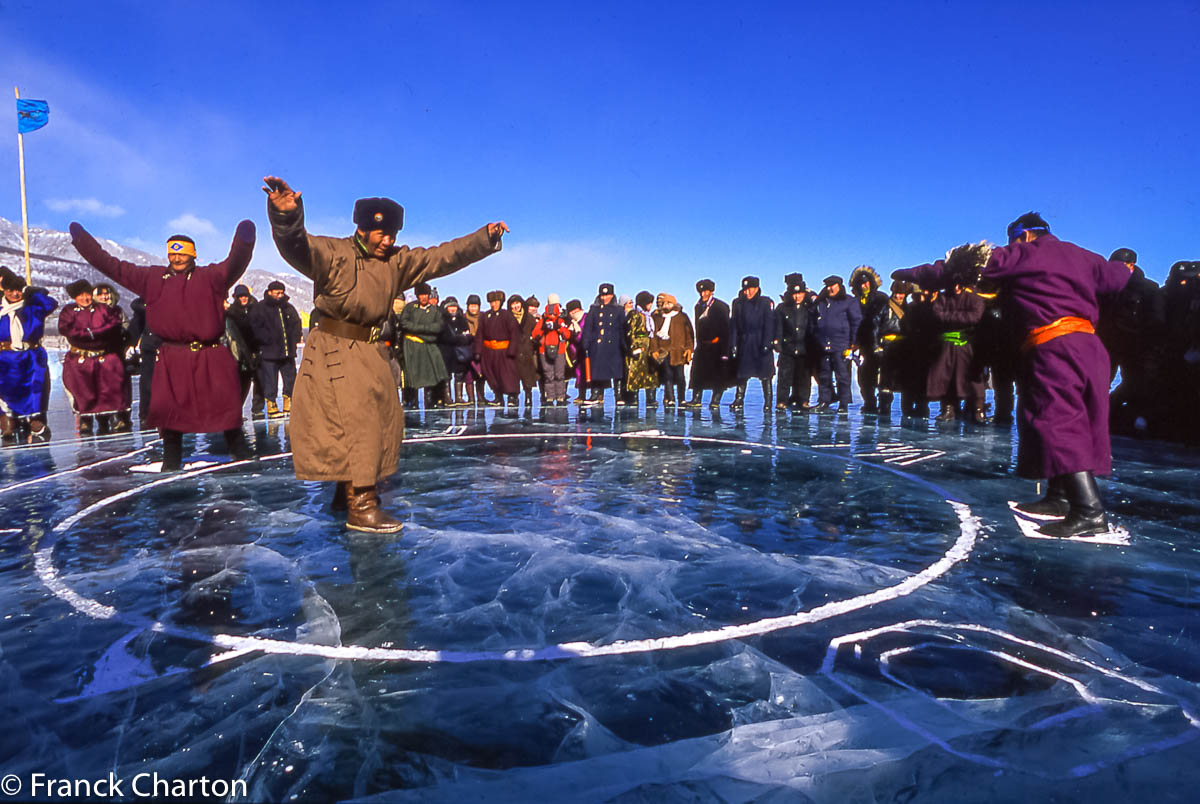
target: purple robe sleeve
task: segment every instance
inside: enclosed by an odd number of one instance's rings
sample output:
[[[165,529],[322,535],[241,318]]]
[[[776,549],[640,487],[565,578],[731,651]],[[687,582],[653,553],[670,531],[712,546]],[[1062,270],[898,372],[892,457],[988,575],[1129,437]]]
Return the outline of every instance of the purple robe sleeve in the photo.
[[[1123,262],[1102,261],[1097,265],[1096,291],[1098,295],[1116,295],[1124,289],[1133,275],[1133,269]]]
[[[243,220],[238,224],[228,257],[221,265],[224,273],[224,288],[227,293],[243,274],[251,261],[256,238],[255,224],[248,220]]]
[[[73,244],[82,257],[97,270],[117,283],[143,298],[146,294],[147,282],[150,269],[120,260],[106,252],[92,236],[78,222],[72,222],[69,227]]]

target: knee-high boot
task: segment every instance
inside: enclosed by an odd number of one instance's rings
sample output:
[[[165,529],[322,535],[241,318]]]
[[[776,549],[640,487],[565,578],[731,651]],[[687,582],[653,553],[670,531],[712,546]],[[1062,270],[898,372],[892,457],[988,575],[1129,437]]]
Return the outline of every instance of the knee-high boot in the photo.
[[[1069,502],[1069,511],[1063,520],[1049,523],[1038,529],[1044,534],[1060,538],[1101,533],[1108,530],[1108,524],[1098,487],[1091,471],[1065,475],[1061,477],[1066,496]]]

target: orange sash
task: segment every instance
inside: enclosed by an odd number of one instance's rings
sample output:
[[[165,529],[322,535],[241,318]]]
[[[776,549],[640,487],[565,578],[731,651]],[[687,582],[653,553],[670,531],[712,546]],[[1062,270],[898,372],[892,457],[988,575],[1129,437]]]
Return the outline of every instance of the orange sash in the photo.
[[[499,341],[497,340],[484,340],[485,347],[494,350],[503,350],[509,348],[510,341],[506,340]]]
[[[1046,325],[1034,329],[1029,332],[1021,346],[1021,351],[1025,351],[1067,334],[1081,332],[1089,334],[1095,334],[1095,328],[1089,320],[1079,317],[1067,316],[1056,320]]]

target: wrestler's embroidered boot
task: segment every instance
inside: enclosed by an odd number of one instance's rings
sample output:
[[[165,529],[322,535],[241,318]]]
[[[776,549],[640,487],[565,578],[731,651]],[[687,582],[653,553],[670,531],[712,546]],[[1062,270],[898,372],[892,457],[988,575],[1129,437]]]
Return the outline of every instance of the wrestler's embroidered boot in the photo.
[[[351,486],[348,490],[347,528],[354,530],[372,533],[394,533],[403,529],[403,523],[393,518],[380,508],[375,486],[359,487]]]
[[[1061,538],[1105,533],[1109,528],[1099,490],[1092,472],[1078,472],[1062,476],[1063,484],[1069,503],[1069,511],[1063,520],[1049,523],[1039,528],[1040,532],[1046,535]]]
[[[1070,506],[1063,481],[1065,476],[1058,476],[1049,479],[1045,496],[1040,500],[1027,503],[1020,503],[1016,507],[1019,511],[1037,516],[1060,517],[1065,517],[1068,513]]]

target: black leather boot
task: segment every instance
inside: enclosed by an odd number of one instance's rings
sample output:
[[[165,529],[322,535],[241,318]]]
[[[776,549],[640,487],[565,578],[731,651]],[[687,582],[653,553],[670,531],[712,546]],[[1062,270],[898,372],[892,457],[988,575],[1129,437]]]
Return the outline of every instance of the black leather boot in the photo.
[[[1095,479],[1091,472],[1077,472],[1077,473],[1061,476],[1069,503],[1069,511],[1063,520],[1049,523],[1039,528],[1040,533],[1059,538],[1097,534],[1107,532],[1109,528],[1103,505]]]
[[[740,381],[736,387],[735,398],[729,406],[729,410],[742,410],[744,407],[744,401],[747,383],[746,381]]]
[[[772,410],[773,406],[774,390],[769,380],[765,380],[761,382],[764,399],[763,410],[768,412]]]
[[[726,389],[721,388],[713,391],[711,397],[709,405],[709,409],[719,409],[723,395]]]
[[[878,394],[878,414],[885,417],[890,417],[894,398],[894,393],[891,391],[884,391],[880,390]]]
[[[1058,476],[1049,479],[1045,496],[1040,500],[1027,503],[1020,503],[1015,507],[1021,512],[1037,516],[1060,517],[1065,517],[1068,513],[1070,506],[1063,481],[1064,476]]]

